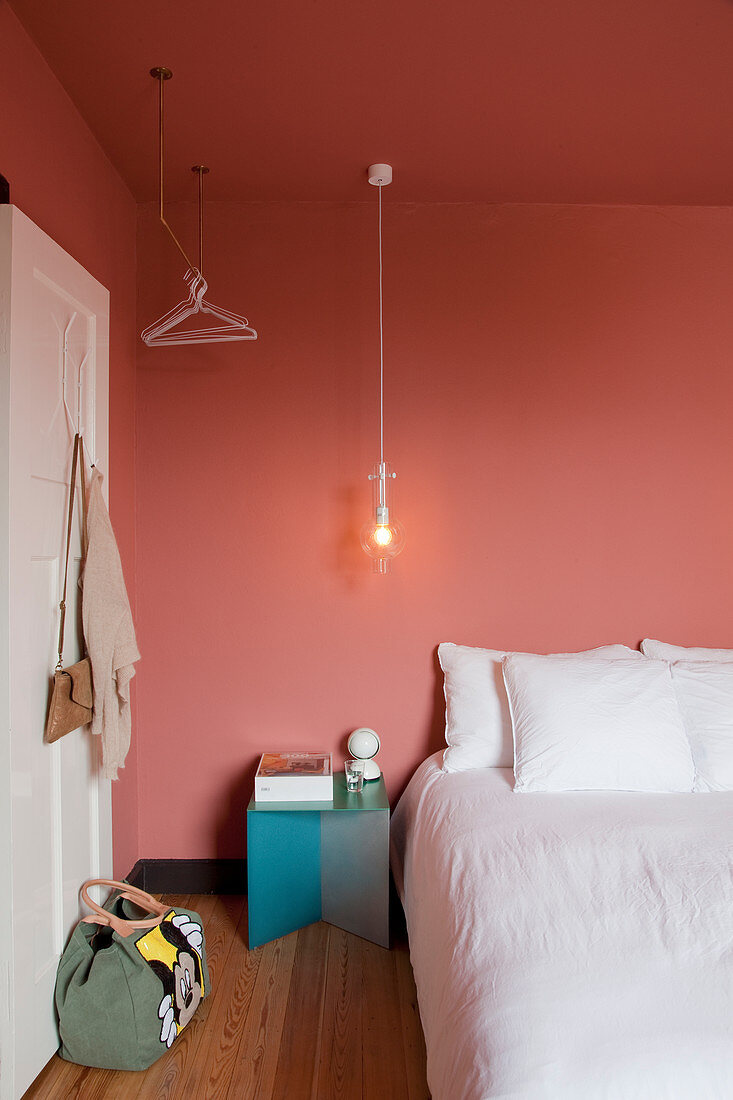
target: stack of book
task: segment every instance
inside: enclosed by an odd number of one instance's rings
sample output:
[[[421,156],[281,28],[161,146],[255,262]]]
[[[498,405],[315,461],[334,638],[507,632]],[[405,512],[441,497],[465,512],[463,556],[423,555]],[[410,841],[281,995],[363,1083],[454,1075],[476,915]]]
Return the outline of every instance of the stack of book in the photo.
[[[331,754],[326,752],[283,752],[279,753],[264,753],[261,757],[255,778],[254,798],[257,802],[316,801],[333,801],[333,779]]]

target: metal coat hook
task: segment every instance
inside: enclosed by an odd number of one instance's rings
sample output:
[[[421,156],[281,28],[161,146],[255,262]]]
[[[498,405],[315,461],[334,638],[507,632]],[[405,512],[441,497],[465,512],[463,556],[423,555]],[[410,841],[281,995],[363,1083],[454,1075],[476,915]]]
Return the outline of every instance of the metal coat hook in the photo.
[[[78,367],[76,385],[76,416],[72,412],[66,397],[68,378],[69,342],[69,334],[78,315],[77,311],[72,313],[63,331],[62,342],[62,402],[70,428],[73,434],[86,435],[86,428],[82,424],[82,409],[83,405],[82,394],[84,379],[83,373],[91,355],[93,348],[89,345]],[[93,455],[89,451],[90,464],[93,468],[96,464]],[[92,434],[95,435],[94,426],[92,426]]]

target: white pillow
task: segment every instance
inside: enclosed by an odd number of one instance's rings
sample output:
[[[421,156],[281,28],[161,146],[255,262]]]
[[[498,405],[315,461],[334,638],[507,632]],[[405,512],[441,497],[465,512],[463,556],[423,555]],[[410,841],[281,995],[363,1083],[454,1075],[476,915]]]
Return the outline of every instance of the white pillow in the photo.
[[[689,792],[694,788],[694,767],[667,661],[620,659],[614,661],[514,654],[504,658],[503,669],[512,717],[515,748],[515,791],[617,790],[655,792]]]
[[[454,772],[487,767],[512,767],[513,749],[511,719],[502,675],[501,662],[507,652],[459,645],[444,641],[437,649],[444,676],[444,692],[446,700],[446,748],[443,758],[443,770]],[[592,657],[614,658],[635,656],[641,660],[641,654],[623,645],[609,645],[572,655],[579,658]]]
[[[673,683],[689,740],[696,769],[695,790],[704,792],[733,790],[733,663],[726,662],[704,661],[678,661],[671,665]]]
[[[641,644],[641,650],[644,655],[653,658],[674,661],[682,660],[691,661],[702,661],[729,662],[733,661],[733,650],[721,649],[711,649],[695,647],[686,648],[650,639],[644,639]]]

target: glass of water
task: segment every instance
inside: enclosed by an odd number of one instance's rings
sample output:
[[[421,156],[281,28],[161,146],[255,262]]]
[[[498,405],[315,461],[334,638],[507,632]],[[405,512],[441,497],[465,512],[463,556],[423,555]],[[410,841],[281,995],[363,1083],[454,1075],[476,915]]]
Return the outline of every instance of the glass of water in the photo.
[[[346,788],[348,792],[356,793],[362,791],[364,779],[365,761],[356,759],[346,759],[345,764]]]

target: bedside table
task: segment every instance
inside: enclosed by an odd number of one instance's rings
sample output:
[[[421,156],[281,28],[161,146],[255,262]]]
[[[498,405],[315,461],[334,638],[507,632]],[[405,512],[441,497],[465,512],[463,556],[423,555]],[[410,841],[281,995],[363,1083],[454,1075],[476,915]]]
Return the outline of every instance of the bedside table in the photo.
[[[361,793],[347,793],[344,773],[334,775],[334,796],[331,802],[250,802],[247,811],[247,859],[249,942],[250,949],[321,919],[381,945],[389,948],[389,807],[383,777],[365,784]]]

